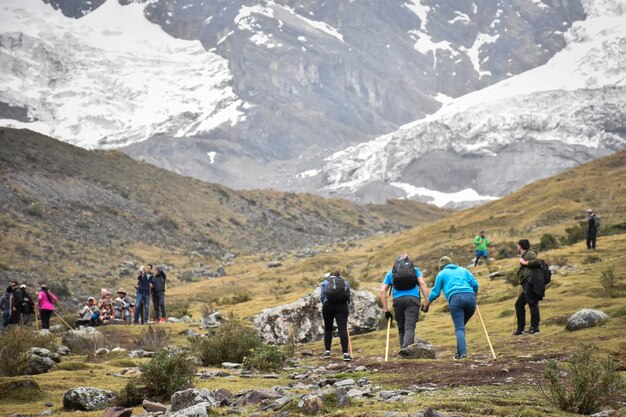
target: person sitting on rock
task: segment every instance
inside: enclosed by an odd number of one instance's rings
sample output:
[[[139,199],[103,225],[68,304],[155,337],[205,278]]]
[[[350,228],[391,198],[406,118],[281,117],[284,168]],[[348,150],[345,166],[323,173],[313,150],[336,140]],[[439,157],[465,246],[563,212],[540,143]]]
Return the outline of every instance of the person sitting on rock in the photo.
[[[131,309],[134,305],[131,300],[128,299],[126,290],[123,288],[119,288],[117,291],[118,297],[114,301],[114,308],[115,318],[123,320],[130,325],[131,322]]]
[[[106,305],[108,305],[112,304],[112,302],[110,296],[110,292],[106,289],[102,288],[104,289],[101,289],[101,297],[97,304],[97,305],[100,310],[104,309]]]
[[[86,305],[78,312],[79,318],[76,322],[76,326],[96,326],[100,324],[100,312],[96,304],[96,301],[94,297],[89,297]]]
[[[439,261],[439,267],[440,271],[436,277],[435,283],[431,291],[427,300],[421,308],[423,312],[427,312],[431,303],[438,298],[442,290],[449,305],[450,312],[455,329],[457,345],[457,352],[455,356],[455,360],[466,358],[467,354],[465,332],[465,325],[473,315],[476,309],[476,295],[479,287],[478,283],[470,271],[457,265],[453,264],[451,258],[447,256],[443,256]]]
[[[101,309],[100,310],[100,320],[103,325],[107,325],[111,323],[114,318],[114,314],[113,307],[112,303],[105,303]]]
[[[350,297],[350,289],[349,282],[342,277],[339,271],[335,271],[322,282],[320,294],[322,305],[322,312],[324,323],[324,339],[325,351],[321,358],[325,359],[330,358],[330,353],[332,338],[333,322],[336,321],[342,349],[344,361],[351,361],[352,359],[349,353],[349,343],[347,325],[348,321]]]

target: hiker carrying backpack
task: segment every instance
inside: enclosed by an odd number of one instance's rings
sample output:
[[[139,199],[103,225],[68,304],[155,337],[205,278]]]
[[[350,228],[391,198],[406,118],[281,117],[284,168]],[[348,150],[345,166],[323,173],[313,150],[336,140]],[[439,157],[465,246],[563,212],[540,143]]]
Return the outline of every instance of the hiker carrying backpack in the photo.
[[[322,303],[322,312],[324,323],[324,340],[325,350],[322,358],[330,358],[330,352],[332,340],[333,323],[336,321],[337,329],[339,334],[344,361],[348,361],[352,360],[349,351],[348,330],[347,330],[349,310],[348,305],[350,301],[350,289],[348,281],[341,277],[340,271],[335,271],[326,278],[321,284],[320,295]]]
[[[398,290],[409,290],[414,288],[418,285],[416,269],[413,263],[408,256],[396,260],[392,269],[392,286]]]
[[[550,269],[548,264],[543,260],[539,259],[540,264],[538,267],[532,268],[532,274],[530,280],[530,286],[532,290],[537,296],[539,300],[543,299],[545,295],[545,289],[547,285],[551,282],[551,278],[552,272]]]

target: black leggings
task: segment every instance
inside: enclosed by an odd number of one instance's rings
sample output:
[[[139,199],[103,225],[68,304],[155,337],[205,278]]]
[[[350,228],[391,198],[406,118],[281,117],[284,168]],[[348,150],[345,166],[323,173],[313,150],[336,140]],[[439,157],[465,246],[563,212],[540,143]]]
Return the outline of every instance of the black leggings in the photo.
[[[42,324],[42,329],[49,329],[50,325],[50,319],[53,313],[53,310],[47,310],[43,309],[41,310],[40,311],[40,316]]]
[[[531,327],[538,328],[540,320],[540,314],[538,302],[539,302],[538,298],[532,293],[532,290],[525,288],[520,294],[515,304],[515,308],[517,317],[517,326],[518,330],[524,330],[526,322],[525,313],[525,306],[528,305],[530,311]]]
[[[324,322],[324,343],[326,351],[330,351],[332,340],[333,321],[336,321],[339,336],[343,353],[348,353],[348,337],[347,324],[349,312],[348,304],[344,303],[332,303],[328,301],[323,304],[322,311]]]

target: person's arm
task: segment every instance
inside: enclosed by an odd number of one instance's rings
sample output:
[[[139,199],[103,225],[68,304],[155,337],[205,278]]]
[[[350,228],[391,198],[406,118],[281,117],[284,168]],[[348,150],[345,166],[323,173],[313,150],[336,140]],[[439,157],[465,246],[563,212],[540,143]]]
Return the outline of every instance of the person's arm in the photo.
[[[440,295],[443,281],[441,272],[437,274],[433,288],[431,290],[427,300],[426,301],[425,305],[428,306],[437,299]]]
[[[387,296],[390,286],[389,284],[384,284],[381,286],[380,299],[381,297],[381,302],[386,319],[388,320],[392,318],[392,315],[389,309],[387,298]]]
[[[347,293],[347,304],[350,304],[351,302],[351,296],[350,285],[348,280],[345,280],[346,289]]]
[[[480,236],[476,236],[473,241],[473,242],[475,245],[479,245],[480,243]]]
[[[425,282],[424,278],[421,276],[420,275],[417,279],[419,287],[423,296],[424,300],[428,300],[429,296],[429,291]]]

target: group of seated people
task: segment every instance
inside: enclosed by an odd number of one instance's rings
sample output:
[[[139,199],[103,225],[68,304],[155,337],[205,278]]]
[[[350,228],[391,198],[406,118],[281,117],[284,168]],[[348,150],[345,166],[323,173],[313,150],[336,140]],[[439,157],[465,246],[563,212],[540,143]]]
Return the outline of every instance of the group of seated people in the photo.
[[[86,304],[78,313],[79,317],[76,322],[76,326],[95,326],[111,324],[115,322],[130,324],[134,307],[134,302],[128,298],[124,287],[117,290],[117,298],[112,301],[110,292],[105,289],[101,289],[101,298],[97,303],[94,297],[89,297]]]

